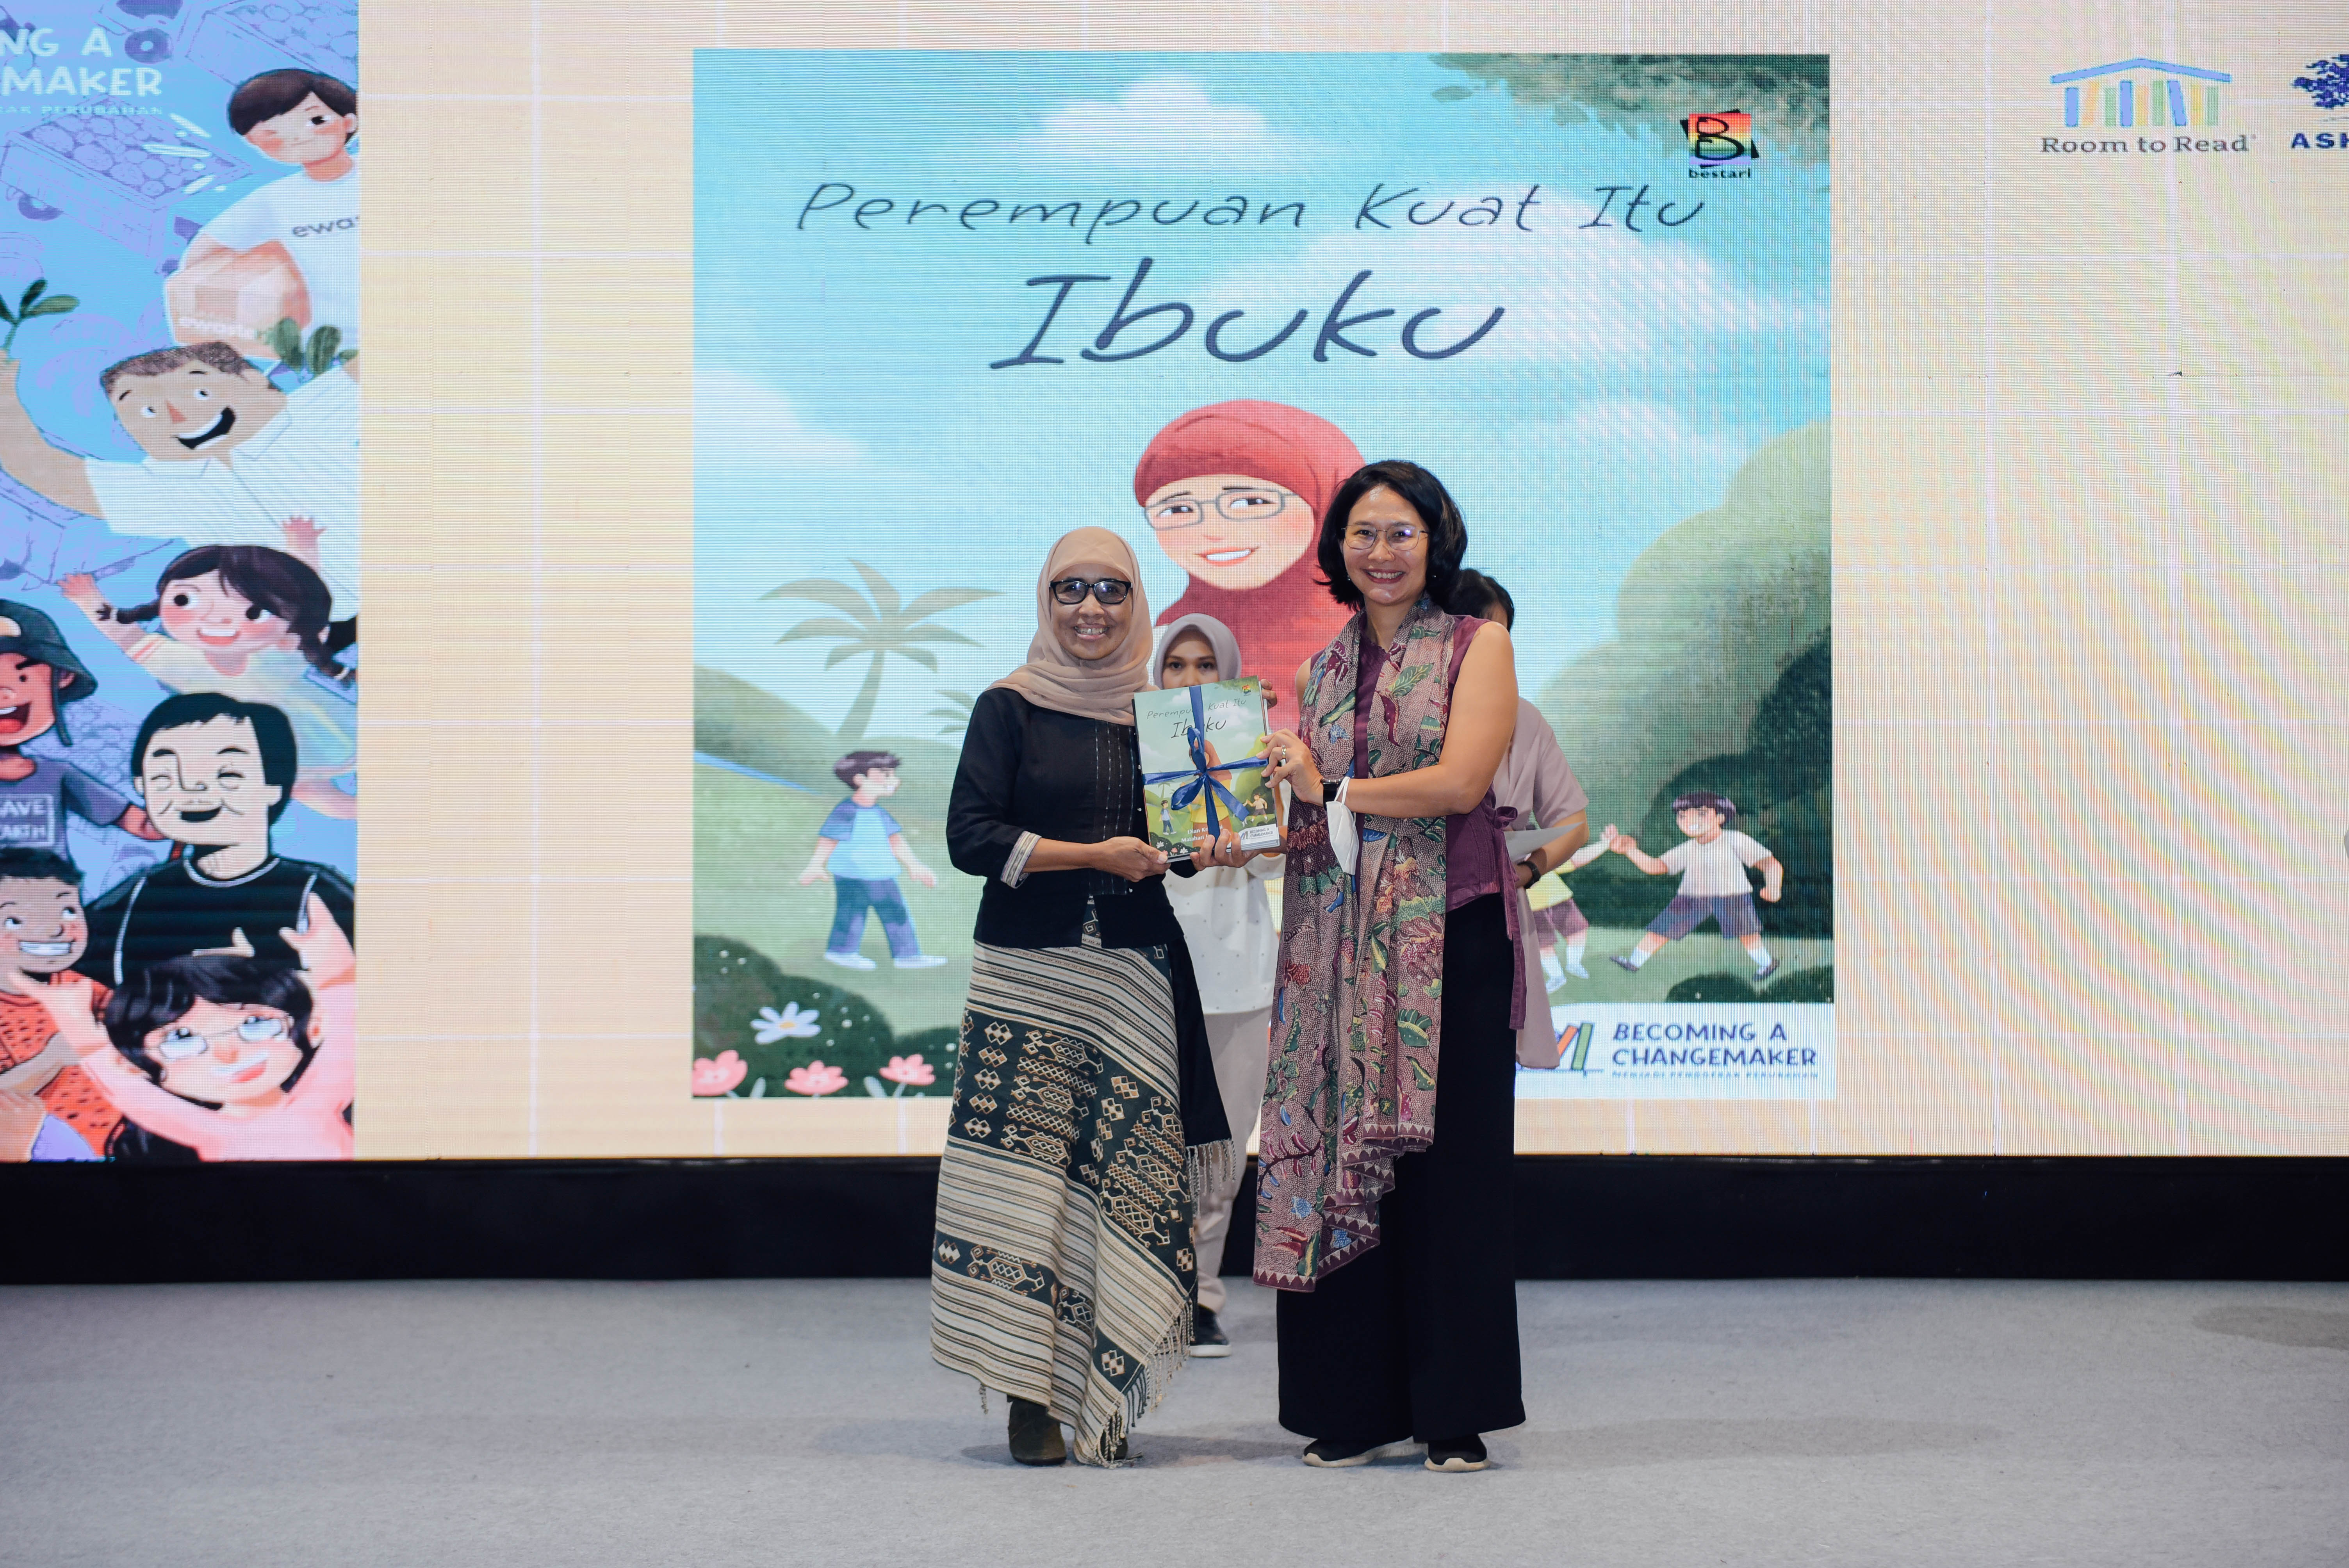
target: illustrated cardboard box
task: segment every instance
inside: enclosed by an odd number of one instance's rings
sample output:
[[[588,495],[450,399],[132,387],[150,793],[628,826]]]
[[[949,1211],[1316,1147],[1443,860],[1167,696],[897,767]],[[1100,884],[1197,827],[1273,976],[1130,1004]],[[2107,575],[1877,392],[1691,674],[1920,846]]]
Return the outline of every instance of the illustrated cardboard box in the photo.
[[[14,131],[0,148],[0,182],[145,256],[159,260],[178,254],[195,228],[176,222],[175,206],[195,188],[206,191],[221,191],[247,177],[248,167],[185,134],[169,116],[158,111],[134,111],[123,99],[105,98]]]

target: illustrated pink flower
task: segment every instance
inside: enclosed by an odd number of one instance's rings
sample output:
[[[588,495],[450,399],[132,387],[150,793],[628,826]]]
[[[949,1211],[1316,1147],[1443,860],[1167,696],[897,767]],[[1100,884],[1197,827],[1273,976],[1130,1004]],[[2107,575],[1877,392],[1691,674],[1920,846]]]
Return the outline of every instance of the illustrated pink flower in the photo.
[[[931,1086],[936,1080],[936,1072],[918,1053],[911,1056],[891,1057],[888,1064],[878,1071],[881,1078],[904,1085],[916,1087]]]
[[[695,1058],[692,1067],[692,1094],[697,1097],[723,1096],[740,1083],[747,1075],[748,1066],[735,1050],[722,1051],[716,1058]]]
[[[812,1097],[819,1097],[840,1091],[847,1086],[848,1079],[843,1070],[815,1059],[803,1068],[793,1068],[785,1079],[784,1088],[791,1092]]]

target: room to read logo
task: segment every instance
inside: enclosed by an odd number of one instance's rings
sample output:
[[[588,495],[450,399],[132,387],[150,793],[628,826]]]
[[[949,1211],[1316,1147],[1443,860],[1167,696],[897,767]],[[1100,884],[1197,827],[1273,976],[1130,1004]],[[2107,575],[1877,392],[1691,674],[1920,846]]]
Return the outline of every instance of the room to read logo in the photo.
[[[1753,131],[1753,116],[1745,111],[1724,111],[1710,113],[1693,113],[1679,121],[1690,146],[1690,178],[1751,178],[1753,166],[1761,155]]]
[[[2349,52],[2310,63],[2307,74],[2294,78],[2291,86],[2308,94],[2316,108],[2327,110],[2349,109]],[[2349,150],[2349,127],[2340,130],[2295,131],[2288,145],[2291,150]],[[2349,121],[2349,112],[2326,115],[2327,121]]]
[[[2231,91],[2230,73],[2139,57],[2110,64],[2056,73],[2050,77],[2050,86],[2061,89],[2058,101],[2063,126],[2076,136],[2042,136],[2042,152],[2073,154],[2173,153],[2249,151],[2250,135],[2193,134],[2215,131],[2223,125],[2224,90]]]

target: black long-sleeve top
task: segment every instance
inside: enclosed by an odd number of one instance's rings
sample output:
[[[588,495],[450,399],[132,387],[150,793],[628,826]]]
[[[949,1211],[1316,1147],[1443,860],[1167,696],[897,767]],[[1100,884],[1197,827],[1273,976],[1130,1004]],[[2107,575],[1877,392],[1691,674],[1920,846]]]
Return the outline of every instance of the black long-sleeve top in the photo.
[[[1024,859],[1035,838],[1088,844],[1120,836],[1146,837],[1138,748],[1133,727],[1078,717],[1034,706],[1010,688],[983,691],[973,707],[948,807],[947,832],[949,858],[959,871],[987,879],[976,923],[976,942],[1004,947],[1036,948],[1080,945],[1089,896],[1094,903],[1102,945],[1115,949],[1183,944],[1182,935],[1159,877],[1135,882],[1088,868],[1026,873]]]

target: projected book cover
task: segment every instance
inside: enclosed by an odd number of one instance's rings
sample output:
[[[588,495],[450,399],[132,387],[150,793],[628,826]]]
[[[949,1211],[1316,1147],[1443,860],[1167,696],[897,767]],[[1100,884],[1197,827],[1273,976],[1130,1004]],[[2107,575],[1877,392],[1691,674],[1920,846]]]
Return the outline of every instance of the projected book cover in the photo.
[[[1037,569],[1051,540],[1081,523],[1114,527],[1134,545],[1154,620],[1208,613],[1235,630],[1246,669],[1278,693],[1348,618],[1319,584],[1311,546],[1321,503],[1366,459],[1409,457],[1440,474],[1464,510],[1474,565],[1512,593],[1519,687],[1546,715],[1588,796],[1591,841],[1537,921],[1560,1066],[1519,1074],[1523,1096],[1829,1099],[1835,1088],[1827,87],[1825,57],[999,53],[702,50],[696,72],[696,1095],[810,1098],[947,1094],[979,885],[947,865],[943,818],[971,697],[1025,656]]]
[[[82,0],[0,11],[0,1161],[346,1159],[352,1157],[360,515],[359,125],[353,0],[122,4]]]

